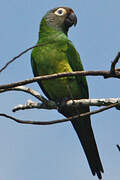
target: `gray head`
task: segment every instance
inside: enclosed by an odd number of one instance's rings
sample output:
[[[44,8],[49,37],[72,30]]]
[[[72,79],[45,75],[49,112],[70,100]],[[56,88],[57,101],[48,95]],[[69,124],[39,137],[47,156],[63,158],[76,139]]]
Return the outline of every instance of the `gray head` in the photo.
[[[47,26],[49,26],[53,28],[61,31],[67,34],[69,28],[73,25],[75,26],[77,23],[77,18],[74,12],[71,8],[65,7],[58,7],[56,8],[55,8],[47,12],[47,13],[43,18],[41,22],[41,26],[43,25],[42,22],[45,20]]]

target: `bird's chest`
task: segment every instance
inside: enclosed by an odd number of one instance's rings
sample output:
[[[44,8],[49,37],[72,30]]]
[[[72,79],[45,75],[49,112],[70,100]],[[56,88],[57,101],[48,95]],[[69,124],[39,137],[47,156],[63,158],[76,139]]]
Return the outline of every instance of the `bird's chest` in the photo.
[[[78,85],[75,77],[67,77],[63,78],[59,78],[51,80],[46,80],[41,82],[44,89],[52,100],[57,100],[67,98],[74,99],[72,98],[77,98],[80,96],[79,91]],[[72,72],[72,69],[70,65],[67,57],[64,51],[59,51],[59,49],[53,49],[51,50],[47,49],[47,53],[43,52],[40,53],[44,53],[44,57],[43,54],[39,60],[39,68],[38,66],[39,75],[45,75],[57,73],[68,72]],[[42,58],[43,57],[45,58]]]

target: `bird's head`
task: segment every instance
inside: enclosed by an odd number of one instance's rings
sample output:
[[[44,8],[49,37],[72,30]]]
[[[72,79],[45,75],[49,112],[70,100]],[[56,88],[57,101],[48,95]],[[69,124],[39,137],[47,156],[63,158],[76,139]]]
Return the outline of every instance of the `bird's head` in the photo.
[[[44,21],[48,27],[52,27],[54,29],[64,32],[66,35],[67,33],[69,28],[73,25],[75,26],[77,23],[77,18],[74,12],[71,8],[65,7],[59,7],[55,8],[47,12],[47,13],[43,18],[41,22],[41,27],[43,22]]]

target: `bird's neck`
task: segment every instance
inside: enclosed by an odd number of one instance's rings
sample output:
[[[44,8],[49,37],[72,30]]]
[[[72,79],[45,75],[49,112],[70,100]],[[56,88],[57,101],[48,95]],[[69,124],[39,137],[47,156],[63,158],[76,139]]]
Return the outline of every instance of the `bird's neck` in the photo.
[[[55,27],[57,28],[51,26],[47,24],[45,20],[42,20],[40,25],[39,40],[42,36],[42,39],[46,38],[49,39],[60,38],[58,39],[62,38],[66,38],[64,39],[68,38],[67,35],[67,31],[64,30],[64,28],[59,28]]]

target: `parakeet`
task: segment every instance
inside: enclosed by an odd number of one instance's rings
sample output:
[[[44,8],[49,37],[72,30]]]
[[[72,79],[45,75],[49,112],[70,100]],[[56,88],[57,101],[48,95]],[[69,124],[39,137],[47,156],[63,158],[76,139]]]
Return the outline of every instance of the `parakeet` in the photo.
[[[74,12],[71,8],[67,7],[57,7],[47,12],[42,19],[40,24],[39,39],[37,44],[41,44],[41,46],[34,48],[31,55],[31,63],[34,75],[35,76],[52,74],[57,73],[77,71],[83,71],[83,66],[79,54],[72,43],[68,38],[68,31],[71,26],[77,24],[77,18]],[[58,111],[66,117],[71,117],[82,113],[89,112],[89,107],[83,106],[64,108],[59,104],[61,104],[71,99],[73,100],[76,99],[89,98],[88,87],[87,82],[85,77],[79,76],[68,77],[60,78],[52,80],[42,80],[38,82],[38,83],[42,90],[49,100],[54,100],[59,107]],[[102,164],[99,155],[97,147],[91,125],[90,117],[84,117],[82,118],[77,118],[72,120],[71,122],[77,134],[83,148],[93,175],[97,175],[99,179],[103,179],[101,173],[104,172]]]

